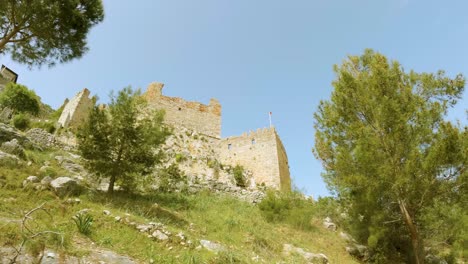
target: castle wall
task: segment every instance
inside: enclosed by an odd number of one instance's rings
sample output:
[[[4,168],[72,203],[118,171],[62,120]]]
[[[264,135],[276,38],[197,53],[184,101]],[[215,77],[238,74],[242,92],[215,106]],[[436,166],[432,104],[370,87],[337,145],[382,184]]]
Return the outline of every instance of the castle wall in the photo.
[[[148,103],[148,107],[155,109],[161,109],[165,110],[165,123],[173,126],[176,128],[181,127],[196,131],[202,134],[216,138],[221,138],[221,106],[216,99],[211,99],[209,105],[205,105],[197,102],[189,102],[177,97],[170,97],[162,95],[162,89],[164,85],[160,83],[153,83],[148,86],[148,88],[144,96]]]
[[[282,190],[290,191],[291,189],[291,183],[289,167],[288,159],[285,148],[280,139],[278,135],[275,132],[276,138],[276,142],[278,157],[279,173],[280,181],[280,185]]]
[[[218,148],[218,156],[221,163],[234,166],[239,165],[243,166],[246,170],[250,171],[254,180],[257,185],[265,185],[277,189],[285,189],[290,190],[289,173],[289,168],[287,165],[287,157],[282,144],[274,128],[260,129],[254,132],[245,133],[240,136],[221,139]]]
[[[58,124],[62,127],[68,127],[75,128],[85,121],[88,116],[90,111],[94,105],[94,100],[91,98],[89,98],[90,92],[89,90],[85,88],[69,101],[66,104],[58,121]]]

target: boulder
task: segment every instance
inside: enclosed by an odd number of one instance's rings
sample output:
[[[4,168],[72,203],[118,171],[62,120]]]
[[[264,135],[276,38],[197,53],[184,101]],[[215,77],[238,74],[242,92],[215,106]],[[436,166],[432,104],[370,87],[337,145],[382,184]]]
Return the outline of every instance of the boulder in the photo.
[[[49,187],[51,182],[53,181],[53,178],[49,176],[47,176],[43,178],[40,183],[41,183],[41,185],[45,187]]]
[[[345,247],[345,249],[350,255],[359,259],[364,260],[368,258],[369,254],[368,249],[366,246],[357,244],[355,244]]]
[[[77,181],[69,177],[59,177],[49,183],[51,187],[57,195],[62,196],[67,195],[71,195],[76,194],[80,192],[80,187],[77,182]]]
[[[332,222],[332,220],[328,217],[326,217],[323,222],[323,226],[326,228],[330,230],[335,231],[337,230],[337,228],[336,224]]]
[[[206,240],[200,240],[200,244],[201,246],[209,251],[217,253],[223,251],[225,251],[225,247],[220,244]]]
[[[151,236],[155,238],[160,241],[165,241],[169,239],[168,235],[167,235],[162,232],[158,230],[157,230],[153,232]]]
[[[284,244],[283,247],[283,253],[286,257],[292,254],[297,254],[301,256],[307,261],[312,263],[316,263],[325,264],[329,263],[327,256],[321,253],[315,254],[317,253],[312,253],[308,252],[301,248],[295,247],[293,245],[289,244]]]
[[[12,140],[5,142],[2,145],[1,143],[0,149],[5,152],[16,156],[21,158],[24,159],[26,158],[26,153],[25,155],[24,149],[19,143],[17,139],[12,139]]]
[[[15,166],[19,164],[20,163],[20,159],[17,156],[0,151],[0,165],[9,166]]]
[[[23,187],[25,187],[31,184],[39,183],[39,178],[36,176],[28,176],[23,182]]]
[[[14,128],[8,125],[1,123],[0,124],[0,143],[2,143],[13,140],[14,139],[18,140],[19,144],[23,146],[25,148],[35,148],[34,144],[27,138],[21,134]]]

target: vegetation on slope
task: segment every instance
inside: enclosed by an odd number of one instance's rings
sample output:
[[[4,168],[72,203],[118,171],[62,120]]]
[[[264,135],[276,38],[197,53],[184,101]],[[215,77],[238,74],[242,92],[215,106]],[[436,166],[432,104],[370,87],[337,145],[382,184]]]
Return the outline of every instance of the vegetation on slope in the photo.
[[[281,261],[288,263],[305,263],[300,256],[287,257],[282,256],[283,244],[288,243],[311,251],[324,253],[332,263],[358,263],[345,252],[345,242],[334,232],[324,229],[321,225],[319,212],[312,213],[307,228],[292,225],[286,221],[277,221],[269,222],[263,215],[266,210],[260,210],[259,206],[240,201],[228,196],[204,192],[193,195],[181,193],[162,193],[136,194],[117,192],[111,197],[104,193],[92,190],[86,191],[79,196],[81,203],[75,203],[67,197],[60,198],[50,191],[40,191],[22,186],[22,180],[38,171],[40,165],[45,161],[52,160],[55,153],[29,152],[28,155],[33,164],[19,168],[13,167],[1,167],[0,176],[3,180],[0,190],[0,234],[0,247],[18,246],[24,234],[19,227],[18,221],[30,210],[45,202],[46,213],[41,211],[34,215],[34,230],[50,230],[63,235],[50,234],[27,242],[26,248],[29,253],[38,254],[45,248],[51,248],[64,254],[77,256],[86,255],[92,247],[108,248],[116,252],[130,256],[140,262],[147,262],[152,259],[155,263],[256,263],[255,259],[260,259],[267,263],[275,263]],[[127,217],[138,223],[161,222],[173,233],[183,232],[193,243],[193,247],[184,247],[176,243],[167,243],[154,241],[131,227],[115,220],[114,216]],[[88,209],[94,220],[89,235],[81,234],[72,218],[82,209]],[[201,238],[225,245],[226,251],[216,254],[203,249],[196,249],[197,243]],[[50,165],[57,174],[65,173],[54,161]],[[102,210],[109,210],[112,216],[105,216]],[[311,203],[307,205],[312,212],[316,207]]]

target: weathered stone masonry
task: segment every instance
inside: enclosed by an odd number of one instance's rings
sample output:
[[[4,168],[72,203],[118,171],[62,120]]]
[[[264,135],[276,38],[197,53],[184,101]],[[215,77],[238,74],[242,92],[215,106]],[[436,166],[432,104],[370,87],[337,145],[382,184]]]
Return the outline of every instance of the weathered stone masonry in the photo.
[[[80,123],[84,122],[93,106],[95,102],[93,98],[89,98],[90,92],[89,90],[85,88],[69,101],[65,101],[65,106],[59,119],[58,124],[62,127],[76,127],[80,125]]]
[[[148,86],[147,92],[144,95],[148,102],[148,107],[156,109],[165,109],[165,121],[166,123],[176,127],[184,127],[198,132],[202,134],[216,138],[221,138],[221,104],[215,99],[211,99],[209,105],[205,105],[197,102],[189,102],[177,97],[170,97],[162,95],[162,90],[165,84],[159,83],[153,83]]]
[[[248,170],[252,172],[252,176],[257,185],[261,185],[290,190],[290,178],[288,162],[286,152],[274,128],[264,128],[253,132],[245,133],[240,136],[230,137],[221,140],[217,150],[221,163],[234,165],[239,164]]]
[[[164,96],[162,92],[164,85],[160,83],[151,83],[143,96],[147,101],[149,109],[165,110],[165,123],[174,127],[174,134],[186,133],[187,129],[208,137],[208,139],[187,141],[183,145],[184,150],[177,150],[189,153],[194,159],[190,164],[180,164],[181,168],[188,174],[196,173],[220,181],[230,181],[225,176],[215,177],[214,169],[209,167],[203,160],[217,159],[221,164],[232,166],[241,165],[248,171],[250,186],[261,185],[277,189],[290,190],[291,186],[287,154],[275,128],[266,128],[236,136],[221,139],[221,104],[215,99],[211,99],[208,105],[186,101],[180,98]],[[89,92],[86,88],[67,103],[59,120],[60,125],[66,127],[75,125],[82,121],[94,103],[92,99],[88,98]],[[175,139],[185,138],[185,135],[179,135],[168,141],[165,145],[175,150]]]

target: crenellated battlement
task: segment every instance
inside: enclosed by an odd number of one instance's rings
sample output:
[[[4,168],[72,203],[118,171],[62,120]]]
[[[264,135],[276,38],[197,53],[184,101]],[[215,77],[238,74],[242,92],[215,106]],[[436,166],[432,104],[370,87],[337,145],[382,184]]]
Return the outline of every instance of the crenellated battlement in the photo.
[[[147,100],[149,108],[158,109],[163,109],[166,113],[165,118],[165,122],[175,127],[184,127],[212,137],[219,138],[221,137],[221,105],[217,99],[211,99],[208,105],[196,102],[187,101],[178,97],[170,97],[162,95],[162,91],[164,84],[155,82],[149,85],[143,96]]]

